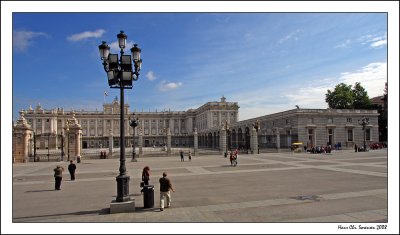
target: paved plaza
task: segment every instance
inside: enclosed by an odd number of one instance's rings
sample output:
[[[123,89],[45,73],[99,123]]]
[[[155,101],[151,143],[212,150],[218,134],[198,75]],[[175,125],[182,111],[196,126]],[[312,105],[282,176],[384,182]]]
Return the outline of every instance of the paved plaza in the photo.
[[[60,192],[54,190],[53,168],[60,163],[67,170],[68,162],[31,162],[27,164],[13,164],[13,222],[174,222],[260,222],[264,223],[285,222],[307,222],[364,223],[368,222],[383,223],[388,221],[388,202],[387,149],[356,153],[348,150],[335,151],[330,154],[283,153],[240,154],[237,167],[230,166],[229,159],[219,155],[194,156],[189,163],[187,156],[182,163],[179,156],[163,157],[142,157],[136,162],[126,161],[127,173],[130,177],[130,194],[136,204],[136,212],[132,213],[109,214],[110,203],[116,196],[116,176],[118,175],[119,159],[84,160],[77,165],[76,181],[69,181],[69,171],[65,170]],[[150,184],[155,184],[155,208],[143,209],[143,198],[139,187],[142,168],[147,165],[151,167]],[[176,191],[172,196],[172,207],[159,212],[159,185],[158,180],[163,171],[167,171]]]

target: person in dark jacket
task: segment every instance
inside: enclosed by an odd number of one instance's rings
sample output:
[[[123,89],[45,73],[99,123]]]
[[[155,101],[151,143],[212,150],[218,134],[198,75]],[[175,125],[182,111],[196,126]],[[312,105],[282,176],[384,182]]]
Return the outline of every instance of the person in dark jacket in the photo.
[[[61,186],[62,178],[62,173],[64,169],[64,168],[58,165],[54,170],[55,184],[55,190],[61,190]]]
[[[74,181],[75,179],[75,174],[76,166],[73,162],[73,160],[70,160],[70,163],[68,167],[69,173],[70,173],[71,181]]]
[[[169,178],[167,178],[167,173],[165,172],[163,172],[163,177],[159,179],[160,187],[160,211],[163,211],[164,209],[164,204],[166,204],[165,208],[169,208],[171,203],[171,196],[170,191],[171,189],[174,193],[175,191],[172,186],[171,182]]]

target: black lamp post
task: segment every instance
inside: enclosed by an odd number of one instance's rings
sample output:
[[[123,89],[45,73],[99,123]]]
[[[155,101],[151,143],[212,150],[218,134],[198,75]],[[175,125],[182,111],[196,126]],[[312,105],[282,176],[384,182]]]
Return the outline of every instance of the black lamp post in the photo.
[[[33,140],[34,154],[33,152],[34,159],[34,163],[36,160],[36,135],[34,131],[33,132]]]
[[[258,120],[255,120],[257,121],[253,124],[256,131],[257,137],[258,135],[258,130],[260,129],[260,125]],[[257,152],[259,155],[258,137],[257,139]]]
[[[64,161],[64,139],[63,132],[61,132],[61,161]]]
[[[121,202],[130,201],[129,192],[129,183],[130,177],[126,175],[125,158],[125,139],[124,116],[124,89],[132,89],[132,82],[138,80],[142,62],[140,56],[141,50],[135,43],[131,50],[132,55],[124,55],[124,51],[126,44],[127,35],[122,30],[117,36],[120,50],[120,58],[118,58],[118,54],[110,54],[110,48],[104,40],[99,47],[100,56],[103,63],[104,69],[107,74],[109,87],[112,88],[120,88],[120,141],[121,145],[120,150],[120,165],[119,170],[120,174],[116,177],[117,185],[117,196],[116,201]],[[134,66],[134,71],[132,67],[132,61]]]
[[[229,136],[228,133],[229,129],[227,120],[225,120],[225,124],[226,134],[226,149],[225,156],[227,156],[228,152],[227,153],[228,149],[228,143],[229,145],[228,136]]]
[[[66,124],[67,140],[67,156],[68,162],[70,161],[69,146],[70,139],[69,138],[69,120],[66,120]]]
[[[48,140],[47,144],[48,154],[47,152],[48,161],[49,163],[49,150],[50,146],[49,145],[50,133],[47,133]]]
[[[366,151],[366,127],[365,129],[366,125],[370,124],[369,123],[369,118],[368,118],[364,116],[363,117],[363,118],[358,120],[358,124],[361,125],[364,132],[363,142],[364,144],[364,149],[362,150]]]
[[[136,154],[135,149],[135,128],[136,128],[138,124],[138,120],[133,112],[133,117],[132,121],[129,117],[129,124],[133,129],[133,140],[132,149],[133,147],[132,154],[132,160],[130,161],[135,162],[137,161],[135,157]]]

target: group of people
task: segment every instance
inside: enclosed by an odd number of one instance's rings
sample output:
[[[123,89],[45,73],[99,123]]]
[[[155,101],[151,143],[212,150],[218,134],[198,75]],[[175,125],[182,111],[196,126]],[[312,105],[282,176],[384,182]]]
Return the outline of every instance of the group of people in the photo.
[[[184,153],[185,152],[181,151],[180,152],[181,161],[184,161]],[[192,157],[190,150],[188,154],[189,161],[191,161]]]
[[[171,191],[175,192],[169,178],[167,178],[167,173],[163,171],[163,177],[159,179],[160,187],[160,211],[164,211],[164,208],[169,208],[171,205]],[[150,167],[148,166],[143,167],[142,176],[143,185],[149,185],[150,175]]]
[[[164,208],[169,208],[171,205],[171,195],[170,191],[171,191],[175,192],[169,178],[167,178],[167,173],[163,171],[163,176],[159,179],[160,187],[160,211],[164,211]],[[58,165],[54,168],[55,186],[55,190],[61,190],[61,184],[63,175],[62,174],[64,170],[63,166]],[[143,185],[149,185],[150,177],[150,167],[148,166],[143,167],[142,176]],[[69,174],[70,172],[71,181],[74,181],[75,179],[76,164],[71,160],[69,165],[68,168]],[[189,151],[189,159],[191,159],[191,156]]]
[[[54,173],[55,183],[55,190],[61,190],[61,186],[62,178],[63,177],[62,173],[64,170],[63,166],[57,165],[56,168],[53,169]],[[68,166],[68,170],[70,174],[71,181],[74,181],[75,179],[76,164],[72,161],[74,160],[70,160],[70,164]]]
[[[326,145],[328,146],[315,146],[317,147],[312,146],[310,149],[306,149],[306,152],[309,152],[313,154],[318,153],[331,153],[332,147],[331,149],[331,145]]]

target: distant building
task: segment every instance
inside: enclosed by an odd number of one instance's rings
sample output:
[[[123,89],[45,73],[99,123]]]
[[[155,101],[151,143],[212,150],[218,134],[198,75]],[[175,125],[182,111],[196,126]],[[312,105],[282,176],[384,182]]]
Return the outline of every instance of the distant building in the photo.
[[[374,97],[370,99],[371,103],[377,105],[381,106],[383,109],[385,105],[384,102],[384,97],[383,95],[381,96]]]
[[[250,148],[250,135],[254,123],[258,120],[260,129],[256,132],[259,149],[288,149],[293,142],[302,142],[310,147],[340,144],[344,148],[353,148],[355,144],[363,145],[364,132],[358,120],[365,116],[369,118],[369,124],[365,127],[366,143],[378,142],[378,114],[376,110],[319,109],[308,109],[298,108],[278,113],[266,115],[238,122],[238,113],[239,107],[237,102],[227,102],[225,96],[219,101],[208,102],[196,109],[190,109],[186,111],[169,111],[141,112],[129,110],[129,105],[125,104],[125,146],[130,147],[134,140],[137,147],[139,131],[143,136],[143,147],[162,146],[166,144],[166,127],[171,130],[171,147],[193,147],[193,137],[195,128],[198,134],[198,148],[219,149],[221,128],[228,122],[227,147],[232,148]],[[121,145],[119,136],[120,106],[117,98],[112,103],[104,104],[102,111],[77,111],[71,110],[67,111],[62,108],[44,110],[39,104],[35,109],[22,110],[27,121],[36,135],[36,149],[45,149],[49,146],[54,149],[60,149],[61,135],[66,135],[66,121],[74,114],[82,129],[82,139],[81,148],[109,148],[110,133],[112,134],[113,148]],[[133,131],[128,122],[133,112],[140,121],[133,141]],[[49,142],[48,133],[53,136]]]

